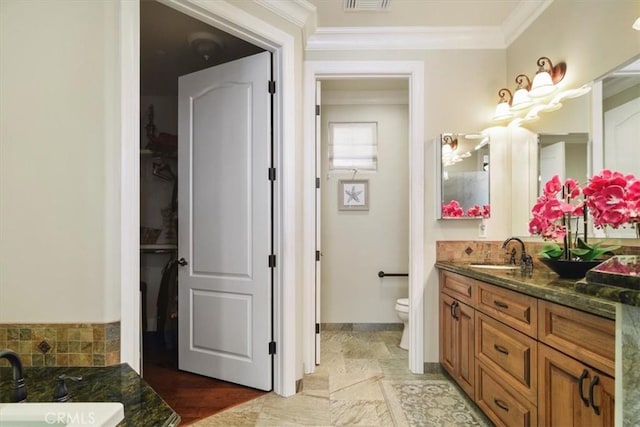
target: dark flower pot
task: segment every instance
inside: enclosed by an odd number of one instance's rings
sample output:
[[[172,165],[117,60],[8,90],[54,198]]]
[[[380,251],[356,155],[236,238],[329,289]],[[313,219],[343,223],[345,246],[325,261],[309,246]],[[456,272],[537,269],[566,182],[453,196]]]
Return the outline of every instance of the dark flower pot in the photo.
[[[540,261],[546,265],[562,278],[584,278],[587,272],[602,263],[604,261],[581,261],[577,260],[551,259],[547,259],[541,258]]]

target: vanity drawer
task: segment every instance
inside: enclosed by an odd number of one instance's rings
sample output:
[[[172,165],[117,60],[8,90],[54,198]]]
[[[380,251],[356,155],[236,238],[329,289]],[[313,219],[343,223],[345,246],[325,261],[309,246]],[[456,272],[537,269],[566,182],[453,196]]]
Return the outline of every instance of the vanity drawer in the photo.
[[[480,361],[476,366],[476,403],[496,426],[521,427],[530,427],[537,426],[537,409],[536,405],[530,402],[506,384],[489,368]]]
[[[477,281],[471,278],[447,271],[441,270],[440,275],[440,291],[445,293],[454,298],[471,306],[475,306],[475,301],[474,297],[476,292],[476,288],[480,282]]]
[[[546,301],[540,300],[539,305],[539,326],[538,330],[539,340],[613,377],[615,376],[615,321]]]
[[[535,370],[537,366],[537,344],[535,340],[481,313],[476,311],[475,325],[476,329],[476,357],[499,374],[501,381],[507,383],[534,404],[537,400],[537,376]]]
[[[477,292],[478,296],[477,309],[534,338],[537,338],[537,299],[520,293],[488,284],[483,283],[478,286]]]

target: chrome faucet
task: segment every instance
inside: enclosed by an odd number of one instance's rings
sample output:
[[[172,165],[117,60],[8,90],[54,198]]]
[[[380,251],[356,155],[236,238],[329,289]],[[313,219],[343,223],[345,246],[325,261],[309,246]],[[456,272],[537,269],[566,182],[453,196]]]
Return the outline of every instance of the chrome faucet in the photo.
[[[525,245],[523,241],[516,237],[510,237],[503,242],[502,249],[506,249],[508,245],[511,241],[516,241],[520,243],[521,247],[521,257],[520,255],[521,263],[521,267],[527,267],[525,268],[533,267],[533,260],[531,256],[526,253]],[[513,249],[510,258],[509,263],[516,265],[515,258],[515,249]]]
[[[8,360],[11,365],[13,377],[13,392],[12,397],[14,402],[22,402],[26,400],[27,394],[23,373],[23,369],[21,361],[18,354],[8,349],[0,350],[0,359],[4,358]]]

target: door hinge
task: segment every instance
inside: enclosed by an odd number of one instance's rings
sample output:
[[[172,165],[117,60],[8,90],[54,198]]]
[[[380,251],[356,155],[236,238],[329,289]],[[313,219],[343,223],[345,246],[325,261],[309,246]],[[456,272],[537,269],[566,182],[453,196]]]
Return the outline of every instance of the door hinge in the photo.
[[[268,176],[270,181],[275,181],[276,179],[276,168],[272,167],[270,167],[268,172]]]
[[[320,261],[321,252],[318,250],[316,250],[315,257],[316,261]]]
[[[276,256],[275,254],[271,254],[270,256],[269,254],[268,264],[269,268],[275,268],[276,266]]]
[[[270,343],[269,341],[269,354],[272,355],[276,354],[276,343],[275,341],[271,341]]]
[[[321,324],[317,323],[315,325],[315,333],[318,334],[320,333],[320,325]]]
[[[320,189],[320,178],[318,177],[316,177],[316,189]]]
[[[275,81],[271,80],[270,80],[268,84],[268,90],[270,94],[275,94],[276,90],[276,85]]]
[[[320,116],[321,110],[321,109],[320,105],[316,105],[315,112],[316,116]]]

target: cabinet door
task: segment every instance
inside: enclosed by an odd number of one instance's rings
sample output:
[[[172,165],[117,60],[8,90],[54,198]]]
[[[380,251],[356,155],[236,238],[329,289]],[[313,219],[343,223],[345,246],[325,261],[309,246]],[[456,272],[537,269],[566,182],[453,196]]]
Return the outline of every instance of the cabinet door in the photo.
[[[538,399],[538,417],[540,426],[551,427],[591,427],[614,426],[614,382],[613,378],[543,344],[539,344],[538,349],[539,366]]]
[[[464,391],[473,399],[474,393],[475,359],[474,322],[474,309],[454,299],[445,293],[440,293],[440,362],[442,366],[453,378]]]
[[[456,351],[458,378],[458,383],[463,390],[474,400],[475,354],[475,342],[474,338],[475,334],[474,309],[461,303],[455,307],[454,312],[457,324]]]
[[[455,301],[453,298],[446,294],[440,292],[440,306],[439,310],[440,324],[440,331],[439,335],[440,339],[440,346],[439,350],[440,362],[442,366],[452,377],[456,378],[455,359],[455,320],[453,316],[453,309]]]

